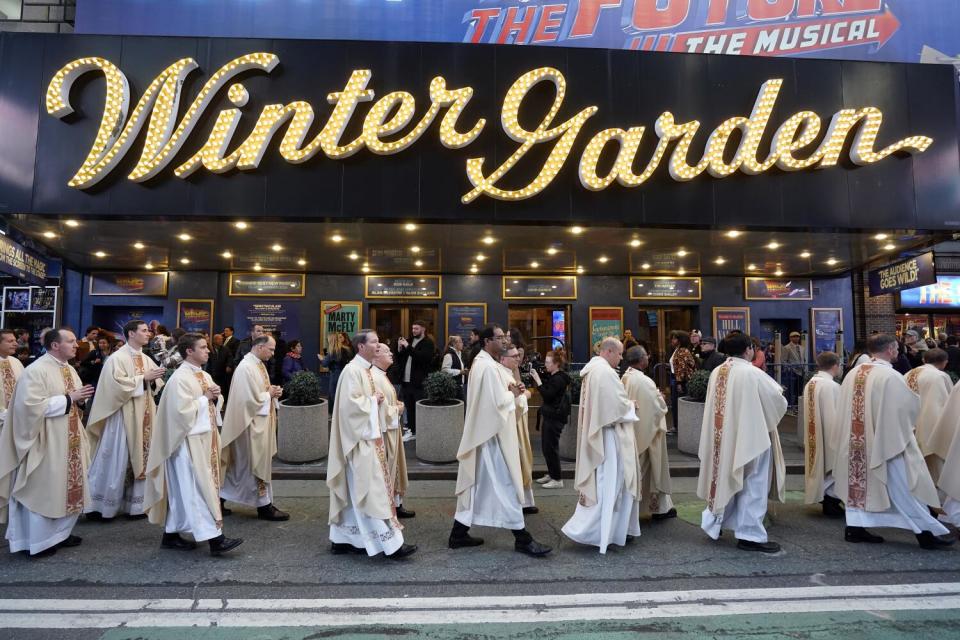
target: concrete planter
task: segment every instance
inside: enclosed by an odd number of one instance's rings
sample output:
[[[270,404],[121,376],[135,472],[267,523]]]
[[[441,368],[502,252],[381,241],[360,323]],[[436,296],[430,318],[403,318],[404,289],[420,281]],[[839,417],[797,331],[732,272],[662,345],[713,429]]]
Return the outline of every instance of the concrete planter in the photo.
[[[559,455],[562,460],[571,461],[575,461],[577,454],[578,430],[579,412],[580,406],[575,404],[571,406],[571,411],[567,424],[561,434],[558,450]]]
[[[705,402],[695,402],[681,396],[678,400],[678,448],[681,452],[691,455],[698,456],[700,439],[705,408]]]
[[[422,461],[430,463],[449,463],[456,462],[456,457],[463,434],[464,426],[464,403],[458,400],[455,404],[440,406],[428,405],[422,400],[417,402],[416,417],[417,426],[416,443],[416,457]]]
[[[278,411],[278,457],[281,461],[291,463],[304,463],[323,459],[328,455],[329,437],[328,400],[324,399],[319,404],[303,406],[290,406],[281,401]]]

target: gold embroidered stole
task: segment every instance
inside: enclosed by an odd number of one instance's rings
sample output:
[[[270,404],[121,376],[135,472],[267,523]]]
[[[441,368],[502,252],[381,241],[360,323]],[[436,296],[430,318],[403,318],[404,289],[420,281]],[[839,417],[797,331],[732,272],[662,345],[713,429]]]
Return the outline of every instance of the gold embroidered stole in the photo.
[[[145,480],[148,456],[152,434],[153,418],[153,404],[148,397],[145,402],[144,414],[142,420],[142,445],[143,471],[136,480]],[[145,374],[145,369],[142,354],[132,354],[135,376],[141,376]],[[149,394],[150,392],[148,383],[144,380],[144,395]]]
[[[66,512],[68,516],[82,513],[84,506],[84,477],[82,459],[82,438],[79,409],[75,402],[71,402],[68,418],[67,476]],[[72,368],[68,365],[61,365],[60,370],[64,385],[66,394],[76,390]]]
[[[858,368],[855,381],[852,408],[851,427],[849,446],[848,481],[848,495],[847,508],[865,509],[867,494],[867,457],[865,431],[865,390],[867,377],[876,365],[864,364]]]
[[[4,393],[4,402],[9,407],[15,389],[16,381],[12,368],[8,360],[4,359],[3,361],[0,361],[0,373],[2,373],[2,381]]]
[[[269,376],[263,361],[258,361],[258,370],[260,374],[266,390],[269,394],[271,387]],[[269,414],[270,430],[271,434],[275,432],[277,416],[273,398],[271,397],[269,403]],[[264,497],[267,495],[267,484],[260,478],[256,478],[258,489],[258,497]]]
[[[217,413],[216,405],[208,400],[208,409],[212,436],[211,443],[210,466],[215,488],[218,494],[221,488],[220,471],[220,443],[216,417]],[[195,376],[199,383],[204,394],[211,388],[203,371],[196,371]],[[222,526],[222,516],[218,506],[215,517],[218,527]]]
[[[732,366],[729,362],[720,366],[715,389],[716,394],[713,421],[714,430],[713,435],[713,449],[712,462],[713,466],[710,490],[708,500],[708,510],[713,512],[715,503],[718,482],[724,418],[727,395],[727,386],[730,370]]]
[[[920,368],[910,370],[905,377],[906,382],[911,391],[917,394],[921,393],[920,392],[919,387],[919,377],[921,370]]]
[[[810,383],[808,387],[806,399],[806,420],[807,424],[806,435],[807,452],[806,467],[807,477],[812,477],[815,472],[814,467],[817,451],[816,424],[816,403],[815,401],[817,382],[814,378]]]

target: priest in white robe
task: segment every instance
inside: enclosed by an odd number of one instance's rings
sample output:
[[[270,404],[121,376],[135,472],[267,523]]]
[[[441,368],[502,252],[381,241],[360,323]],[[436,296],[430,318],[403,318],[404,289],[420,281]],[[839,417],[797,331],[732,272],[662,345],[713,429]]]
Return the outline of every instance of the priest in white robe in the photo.
[[[514,536],[516,551],[536,557],[547,555],[553,548],[537,542],[525,528],[523,509],[524,492],[520,458],[520,447],[515,422],[516,398],[524,392],[523,384],[517,384],[498,361],[504,353],[507,337],[498,325],[485,325],[480,334],[481,350],[471,362],[464,429],[457,456],[459,464],[456,489],[457,505],[448,545],[452,549],[483,545],[483,539],[469,535],[469,528],[474,525],[510,529]]]
[[[16,385],[24,369],[22,363],[15,355],[19,345],[14,331],[3,328],[0,332],[0,433],[5,422]]]
[[[147,464],[147,481],[144,503],[150,522],[164,527],[161,548],[185,551],[194,549],[197,542],[207,541],[211,555],[218,556],[239,546],[244,541],[239,538],[228,538],[224,535],[219,490],[221,485],[220,452],[218,427],[221,423],[220,410],[223,402],[220,388],[203,368],[209,358],[209,346],[200,334],[188,333],[179,338],[177,349],[183,361],[166,383],[160,401]],[[189,534],[193,540],[185,538],[180,534]]]
[[[68,362],[76,356],[77,338],[68,328],[49,329],[43,340],[46,353],[25,369],[15,387],[0,439],[0,522],[7,522],[6,538],[12,553],[25,551],[33,558],[51,556],[60,548],[78,546],[83,540],[72,534],[73,527],[90,501],[87,480],[89,461],[89,446],[81,419],[81,406],[93,393],[93,386],[82,386],[76,371]]]
[[[122,512],[134,518],[145,517],[143,506],[147,459],[156,411],[152,388],[153,383],[164,375],[165,370],[141,351],[150,341],[149,327],[145,322],[133,320],[127,323],[123,329],[127,343],[109,356],[104,363],[93,400],[87,430],[93,455],[89,473],[91,503],[85,512],[88,520],[110,520]]]
[[[899,345],[893,336],[878,333],[867,340],[867,348],[872,360],[853,369],[842,383],[839,438],[834,473],[837,495],[844,502],[846,521],[845,539],[849,542],[881,543],[883,538],[869,532],[865,527],[886,527],[906,529],[915,533],[921,548],[935,549],[951,543],[938,537],[949,531],[929,513],[928,506],[940,507],[939,498],[914,434],[914,427],[920,412],[920,398],[892,366],[898,357]]]
[[[927,459],[934,455],[937,459],[938,467],[942,470],[936,483],[942,498],[943,515],[938,516],[940,520],[960,529],[960,384],[957,384],[952,390],[940,418],[932,432],[929,441],[931,452]]]
[[[933,434],[936,426],[942,415],[954,385],[952,379],[945,371],[949,357],[946,351],[938,348],[925,351],[923,355],[923,365],[908,372],[904,377],[908,387],[920,397],[920,411],[915,424],[915,436],[920,449],[924,456],[933,481],[937,484],[942,468],[943,457],[935,454],[934,449]]]
[[[262,335],[253,339],[250,351],[241,358],[232,376],[221,436],[221,462],[223,482],[220,492],[221,500],[257,508],[257,518],[272,521],[289,521],[289,514],[278,509],[273,503],[272,466],[277,450],[277,400],[282,394],[282,388],[271,383],[265,364],[274,357],[276,342],[272,336]]]
[[[338,381],[332,414],[327,479],[330,497],[329,518],[331,549],[332,554],[365,553],[369,556],[381,554],[393,559],[405,558],[415,552],[418,546],[404,543],[403,528],[397,517],[394,493],[387,462],[386,446],[380,424],[380,406],[385,400],[384,394],[377,390],[372,368],[379,344],[377,333],[369,330],[361,330],[351,338],[356,356],[343,368]]]
[[[649,513],[653,520],[663,520],[676,517],[677,513],[672,501],[672,486],[669,469],[666,414],[669,408],[654,381],[642,372],[649,365],[648,355],[642,346],[634,346],[625,351],[624,358],[628,366],[621,380],[629,399],[633,402],[638,419],[634,424],[637,453],[639,462],[639,472],[642,480],[641,515]]]
[[[840,358],[834,352],[822,352],[816,357],[818,371],[805,386],[803,393],[805,412],[804,437],[803,441],[805,468],[805,491],[804,498],[806,504],[822,503],[822,511],[825,516],[838,518],[843,516],[842,502],[837,497],[834,487],[833,466],[835,461],[839,428],[840,386],[835,379],[841,372]]]
[[[768,495],[784,502],[785,465],[777,428],[787,409],[787,402],[779,385],[763,371],[751,364],[755,352],[750,338],[742,333],[725,337],[723,350],[730,358],[711,373],[706,400],[700,443],[699,456],[701,461],[697,495],[708,502],[702,514],[701,528],[714,540],[718,539],[722,529],[733,530],[740,549],[768,553],[778,553],[780,545],[769,540],[763,521],[767,511]]]
[[[598,547],[601,554],[605,554],[609,544],[624,546],[628,537],[640,536],[639,517],[642,486],[635,434],[636,411],[617,373],[624,346],[617,338],[607,337],[601,341],[598,354],[581,370],[582,384],[579,402],[578,445],[575,476],[579,497],[575,512],[561,530],[572,541]]]
[[[523,485],[523,514],[528,515],[538,514],[540,510],[536,506],[533,491],[533,454],[531,441],[529,435],[529,400],[532,396],[532,392],[526,388],[515,398],[516,408],[514,418],[520,452],[521,474]],[[505,369],[503,373],[505,379],[510,380],[517,384],[522,385],[520,369],[520,364],[523,358],[523,350],[510,342],[501,354],[500,363]]]
[[[388,345],[380,342],[373,363],[373,372],[376,389],[383,394],[384,400],[379,406],[379,414],[380,424],[384,439],[387,459],[388,479],[391,484],[397,517],[403,519],[415,517],[415,512],[404,507],[403,502],[409,483],[403,436],[400,422],[405,406],[398,398],[396,388],[388,377],[387,372],[394,362],[393,354]]]

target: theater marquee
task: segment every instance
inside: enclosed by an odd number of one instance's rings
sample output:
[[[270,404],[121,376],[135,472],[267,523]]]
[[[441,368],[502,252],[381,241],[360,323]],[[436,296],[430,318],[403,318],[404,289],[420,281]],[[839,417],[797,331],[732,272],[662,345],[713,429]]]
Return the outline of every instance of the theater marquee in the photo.
[[[444,76],[434,76],[429,85],[429,105],[418,104],[412,93],[394,89],[377,100],[373,73],[368,69],[354,69],[343,87],[326,96],[333,109],[319,133],[310,139],[308,134],[318,114],[313,104],[303,100],[264,106],[246,138],[236,137],[250,93],[239,77],[246,72],[271,73],[282,63],[278,54],[257,52],[237,57],[214,71],[181,117],[181,88],[200,64],[190,56],[173,62],[148,85],[131,112],[130,83],[122,70],[105,57],[83,57],[67,63],[51,78],[46,95],[47,114],[63,119],[74,112],[69,91],[75,82],[90,72],[105,77],[105,105],[98,131],[87,156],[67,184],[87,190],[118,168],[145,126],[146,140],[128,180],[145,183],[170,168],[177,178],[187,178],[202,168],[213,173],[256,170],[276,137],[281,158],[291,164],[307,163],[321,153],[331,160],[342,160],[363,152],[386,156],[402,153],[422,138],[438,118],[438,141],[447,149],[469,148],[488,128],[484,117],[464,122],[463,112],[476,93],[471,86],[451,87]],[[587,129],[600,107],[588,106],[567,119],[558,119],[569,86],[564,73],[553,67],[536,67],[519,76],[502,98],[499,121],[504,132],[515,144],[501,164],[484,156],[468,157],[464,171],[473,188],[461,196],[465,205],[482,196],[504,201],[531,199],[548,187],[575,154],[580,184],[590,191],[602,191],[616,182],[627,189],[641,186],[665,163],[671,179],[682,183],[706,174],[722,179],[737,173],[756,176],[775,167],[786,172],[837,167],[844,152],[852,163],[862,166],[875,164],[895,153],[922,154],[934,142],[931,137],[914,134],[877,149],[884,116],[880,109],[869,105],[840,109],[827,118],[810,110],[797,111],[777,123],[771,120],[786,80],[772,77],[761,84],[750,114],[733,114],[706,135],[706,147],[700,158],[689,159],[691,146],[703,127],[698,119],[683,120],[666,110],[649,126],[630,122],[596,131],[575,153],[575,142],[589,135]],[[183,149],[197,146],[193,130],[199,121],[215,112],[214,97],[225,87],[231,107],[217,112],[212,130],[186,162],[173,162]],[[521,125],[520,113],[532,91],[543,82],[553,85],[553,100],[532,120],[537,126]],[[512,188],[506,184],[517,182],[512,170],[528,155],[539,159],[539,172],[526,184]],[[638,156],[644,138],[656,136],[656,146],[648,158]],[[358,135],[344,136],[359,125],[358,105],[371,102]],[[601,167],[600,157],[611,146],[614,150],[613,164]],[[761,152],[761,141],[772,132],[769,151]]]

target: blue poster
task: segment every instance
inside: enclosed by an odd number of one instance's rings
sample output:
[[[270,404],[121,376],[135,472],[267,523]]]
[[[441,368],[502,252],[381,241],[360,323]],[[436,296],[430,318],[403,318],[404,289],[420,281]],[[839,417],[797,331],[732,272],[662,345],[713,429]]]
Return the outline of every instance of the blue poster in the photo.
[[[486,323],[486,303],[446,303],[446,332],[448,336],[459,335],[463,340],[465,345],[469,343],[471,331],[475,329],[479,331]]]
[[[123,325],[132,320],[142,321],[148,324],[155,320],[161,324],[165,324],[163,306],[129,306],[95,305],[92,310],[92,324],[120,338],[123,334]]]
[[[843,332],[842,309],[811,309],[812,320],[814,356],[826,351],[836,351],[837,334]]]
[[[293,339],[302,339],[299,323],[299,302],[277,301],[265,299],[257,301],[238,301],[234,303],[234,329],[241,338],[249,336],[253,326],[259,324],[269,333],[279,331],[279,337],[288,342]]]
[[[955,0],[690,0],[390,0],[364,0],[309,2],[301,0],[83,0],[77,6],[76,33],[94,34],[374,40],[588,47],[648,51],[711,53],[733,55],[790,56],[901,62],[960,63],[960,3]]]

